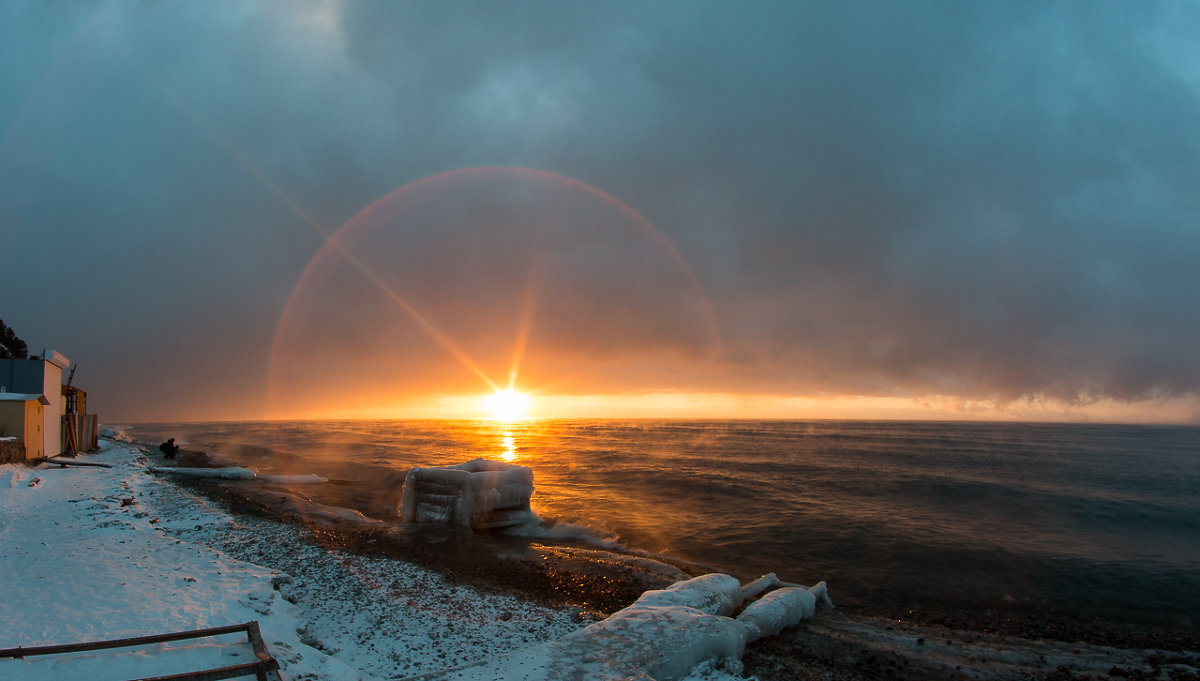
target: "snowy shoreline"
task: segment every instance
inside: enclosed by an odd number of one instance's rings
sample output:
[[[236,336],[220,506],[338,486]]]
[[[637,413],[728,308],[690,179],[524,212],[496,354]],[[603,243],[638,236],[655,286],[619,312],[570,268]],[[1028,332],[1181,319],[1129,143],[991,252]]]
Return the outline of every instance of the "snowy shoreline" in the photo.
[[[435,572],[406,564],[323,551],[288,525],[230,515],[183,488],[145,473],[145,459],[133,446],[107,441],[88,460],[112,464],[113,468],[32,469],[12,464],[0,467],[0,543],[8,569],[0,579],[0,620],[6,621],[0,648],[100,640],[259,621],[268,648],[280,663],[285,679],[386,679],[426,673],[472,662],[494,651],[515,649],[580,628],[578,610],[537,606],[508,595],[486,594],[448,583]],[[153,646],[148,650],[0,660],[0,679],[54,679],[97,681],[135,678],[225,665],[246,651],[210,643]],[[274,550],[259,563],[290,563],[288,574],[234,556],[240,546],[244,554]]]
[[[0,638],[0,648],[86,642],[258,622],[267,648],[279,662],[283,679],[395,679],[433,675],[513,654],[510,661],[604,618],[573,606],[540,604],[497,589],[475,589],[427,568],[388,558],[359,555],[322,543],[321,525],[304,526],[228,511],[170,479],[149,474],[153,457],[144,446],[103,440],[100,452],[84,459],[110,468],[0,466],[0,505],[5,521],[0,537],[6,563],[26,568],[0,577],[0,618],[11,624]],[[251,653],[244,642],[202,640],[109,651],[0,659],[0,678],[112,681],[211,668],[245,662]],[[741,678],[737,659],[702,663],[684,678],[693,681],[730,681]]]
[[[284,679],[394,679],[440,671],[562,637],[600,617],[574,607],[537,604],[495,588],[480,590],[444,576],[442,572],[386,557],[362,555],[322,540],[309,528],[226,510],[184,485],[146,473],[153,456],[134,445],[103,440],[101,451],[86,460],[112,464],[113,469],[0,467],[0,541],[7,570],[0,579],[0,620],[10,623],[0,638],[0,648],[107,639],[259,620],[268,648],[281,663]],[[1121,670],[1175,670],[1176,678],[1196,678],[1196,654],[1048,642],[865,618],[834,610],[780,636],[751,645],[741,664],[699,666],[689,680],[730,681],[752,674],[761,679],[978,678],[1065,678]],[[247,654],[246,647],[210,643],[165,645],[122,653],[0,661],[0,679],[118,680],[236,663]]]

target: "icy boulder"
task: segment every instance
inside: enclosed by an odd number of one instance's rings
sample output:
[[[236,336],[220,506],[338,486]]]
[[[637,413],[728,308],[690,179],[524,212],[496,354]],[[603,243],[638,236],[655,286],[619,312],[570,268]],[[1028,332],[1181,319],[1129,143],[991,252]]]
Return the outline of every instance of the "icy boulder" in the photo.
[[[486,530],[510,527],[526,523],[534,517],[530,507],[530,500],[534,490],[532,468],[483,459],[476,459],[463,464],[443,467],[413,467],[406,476],[399,512],[405,522],[417,524],[434,523],[457,525],[477,530]]]
[[[816,614],[818,604],[833,607],[822,584],[814,589],[800,587],[786,587],[771,592],[749,605],[737,616],[737,620],[752,627],[751,638],[755,639],[772,635]]]
[[[688,676],[699,664],[716,659],[740,657],[748,643],[776,633],[814,614],[818,605],[832,607],[824,581],[812,587],[784,586],[747,605],[735,619],[734,613],[764,590],[785,585],[771,574],[743,588],[735,578],[722,574],[710,574],[677,583],[663,590],[648,591],[628,607],[603,620],[558,639],[472,665],[422,677],[428,681],[493,681],[497,679],[529,681],[676,681]]]

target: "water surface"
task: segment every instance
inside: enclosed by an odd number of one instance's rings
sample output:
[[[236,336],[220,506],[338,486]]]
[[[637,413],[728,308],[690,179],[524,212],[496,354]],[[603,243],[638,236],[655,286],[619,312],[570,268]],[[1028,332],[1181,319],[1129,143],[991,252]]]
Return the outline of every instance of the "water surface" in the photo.
[[[483,456],[531,466],[536,476],[535,510],[548,522],[589,528],[593,534],[651,553],[675,556],[747,576],[776,571],[782,578],[805,583],[828,579],[841,603],[893,613],[906,607],[1003,608],[1074,613],[1193,626],[1200,602],[1200,428],[1140,426],[841,421],[572,421],[339,421],[153,424],[138,426],[130,434],[150,441],[175,435],[193,446],[217,451],[267,472],[321,474],[331,482],[303,488],[307,495],[324,503],[355,508],[376,518],[394,519],[404,474],[412,465],[445,465]]]

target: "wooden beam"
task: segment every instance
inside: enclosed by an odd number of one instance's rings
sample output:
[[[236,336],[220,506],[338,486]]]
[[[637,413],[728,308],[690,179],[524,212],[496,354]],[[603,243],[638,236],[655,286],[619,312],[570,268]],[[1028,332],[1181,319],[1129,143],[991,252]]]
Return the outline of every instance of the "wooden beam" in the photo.
[[[206,637],[241,632],[249,633],[249,623],[182,632],[176,632],[121,639],[80,643],[0,649],[0,658],[7,657],[20,658],[25,656],[55,654],[125,647]]]
[[[262,662],[260,661],[198,671],[135,679],[130,681],[217,681],[245,676],[253,674],[260,679],[266,678],[260,674],[262,670]]]

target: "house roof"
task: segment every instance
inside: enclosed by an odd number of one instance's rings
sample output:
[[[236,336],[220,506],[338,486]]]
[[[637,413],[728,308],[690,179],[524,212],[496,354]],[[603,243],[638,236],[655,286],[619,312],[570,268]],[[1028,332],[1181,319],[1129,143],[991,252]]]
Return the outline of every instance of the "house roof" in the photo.
[[[0,392],[0,401],[24,401],[22,402],[37,401],[44,405],[48,405],[50,403],[44,394],[16,393]]]

